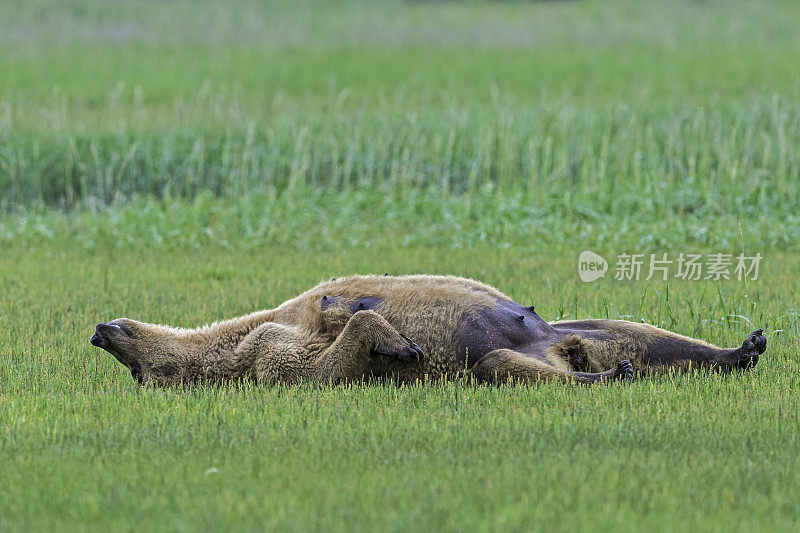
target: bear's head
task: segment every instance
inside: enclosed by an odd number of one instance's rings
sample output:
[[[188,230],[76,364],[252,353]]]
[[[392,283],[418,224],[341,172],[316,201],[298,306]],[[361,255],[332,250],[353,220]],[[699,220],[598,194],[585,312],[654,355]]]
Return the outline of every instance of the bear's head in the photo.
[[[180,330],[141,322],[125,318],[119,318],[107,323],[96,324],[95,332],[90,340],[91,344],[107,351],[130,370],[132,377],[140,383],[151,382],[155,384],[166,385],[179,383],[184,380],[187,361],[187,347],[181,338]]]

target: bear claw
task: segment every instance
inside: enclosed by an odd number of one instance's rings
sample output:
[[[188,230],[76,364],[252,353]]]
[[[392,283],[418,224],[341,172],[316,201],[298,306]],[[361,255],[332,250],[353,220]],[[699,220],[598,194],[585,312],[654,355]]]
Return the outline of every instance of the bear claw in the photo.
[[[615,375],[616,379],[624,380],[628,380],[633,379],[634,375],[634,369],[632,363],[628,360],[624,360],[618,363]]]
[[[763,329],[758,329],[752,333],[743,343],[739,355],[739,359],[733,366],[744,369],[753,367],[757,364],[760,355],[766,351],[767,340],[763,333]]]
[[[375,347],[372,354],[376,355],[395,358],[403,362],[422,362],[424,356],[421,348],[414,342],[405,335],[399,334],[405,340],[406,344],[401,346],[391,347]]]
[[[399,335],[405,339],[408,344],[407,349],[410,353],[407,352],[399,357],[400,360],[405,361],[412,361],[421,362],[423,359],[423,354],[422,350],[416,343],[406,336],[402,334]]]

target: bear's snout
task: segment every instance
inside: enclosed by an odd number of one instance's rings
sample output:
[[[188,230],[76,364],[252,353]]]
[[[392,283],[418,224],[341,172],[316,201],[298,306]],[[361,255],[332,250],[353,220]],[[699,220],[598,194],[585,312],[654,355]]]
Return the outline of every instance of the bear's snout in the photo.
[[[117,325],[109,323],[98,323],[95,328],[95,332],[90,340],[91,344],[98,347],[105,348],[110,344],[110,338],[116,333],[124,333],[121,327]]]
[[[91,337],[90,342],[91,344],[97,347],[102,347],[102,340],[100,336],[96,333]]]
[[[102,335],[102,326],[107,325],[103,323],[98,323],[95,328],[95,332],[92,336],[90,340],[91,344],[97,347],[101,347],[102,348],[105,344],[105,340]]]

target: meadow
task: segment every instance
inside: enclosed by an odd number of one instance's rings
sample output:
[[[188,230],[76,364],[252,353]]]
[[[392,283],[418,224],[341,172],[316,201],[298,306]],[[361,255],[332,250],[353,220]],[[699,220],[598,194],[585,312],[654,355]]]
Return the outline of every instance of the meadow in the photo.
[[[732,1],[373,2],[39,1],[0,4],[0,530],[210,529],[451,530],[796,530],[800,525],[800,388],[798,268],[800,264],[800,35],[797,3]],[[368,272],[458,274],[488,282],[551,320],[592,317],[638,319],[721,345],[736,346],[755,328],[765,328],[769,349],[753,371],[733,375],[679,374],[602,387],[572,387],[553,383],[490,387],[465,382],[262,387],[246,384],[180,389],[139,388],[120,364],[87,343],[96,322],[123,316],[190,327],[273,306],[332,276]],[[764,257],[757,280],[615,280],[613,266],[602,280],[584,284],[577,276],[577,256],[588,248],[611,260],[620,253],[760,253]]]

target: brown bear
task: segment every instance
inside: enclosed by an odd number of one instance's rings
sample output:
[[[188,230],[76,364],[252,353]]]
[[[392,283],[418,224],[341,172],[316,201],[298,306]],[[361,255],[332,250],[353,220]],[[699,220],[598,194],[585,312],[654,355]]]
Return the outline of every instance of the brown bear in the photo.
[[[543,321],[532,306],[522,306],[488,285],[461,277],[421,275],[393,277],[387,276],[355,276],[327,281],[275,308],[195,329],[179,329],[122,318],[98,324],[90,343],[107,351],[127,367],[137,381],[170,384],[229,379],[250,379],[260,382],[294,382],[302,380],[337,383],[372,378],[392,378],[406,382],[429,376],[435,378],[468,375],[485,382],[528,381],[554,378],[569,382],[585,383],[632,378],[635,373],[673,369],[706,368],[725,372],[753,367],[767,346],[761,328],[747,337],[741,347],[725,349],[646,324],[614,320]]]

